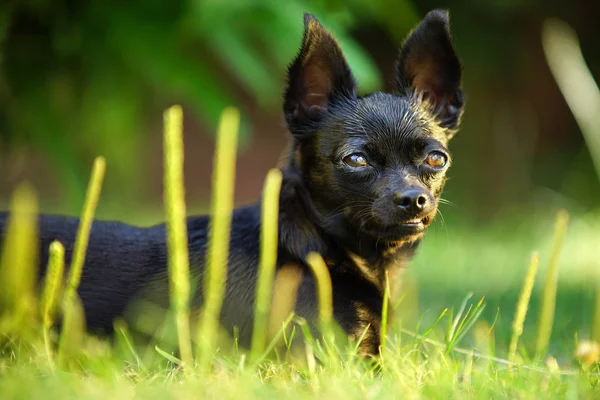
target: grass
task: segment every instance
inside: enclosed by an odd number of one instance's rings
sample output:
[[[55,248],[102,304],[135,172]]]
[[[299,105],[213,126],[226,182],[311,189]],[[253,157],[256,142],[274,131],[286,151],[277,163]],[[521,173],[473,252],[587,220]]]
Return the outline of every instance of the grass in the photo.
[[[43,332],[43,336],[44,344],[49,363],[52,368],[54,367],[54,361],[52,355],[52,351],[50,339],[50,331],[53,325],[58,301],[61,293],[62,285],[62,280],[64,272],[64,247],[60,242],[54,241],[49,248],[49,259],[47,272],[40,306],[42,314]]]
[[[518,341],[523,332],[523,328],[531,296],[539,263],[539,253],[534,252],[531,259],[521,294],[519,298],[512,328],[512,335],[509,347],[509,359],[515,361],[518,348]]]
[[[540,315],[538,337],[536,348],[536,353],[538,357],[544,357],[546,354],[551,334],[555,314],[558,273],[558,263],[562,246],[567,229],[568,219],[568,215],[566,211],[562,210],[557,215],[555,228],[553,248],[546,276],[546,280],[544,285],[543,300]]]
[[[219,124],[216,149],[213,167],[213,194],[211,206],[210,232],[209,237],[210,244],[207,255],[207,271],[204,284],[205,301],[200,319],[199,332],[197,336],[200,368],[204,371],[210,363],[217,339],[219,314],[221,310],[227,272],[226,268],[228,260],[231,219],[233,206],[233,191],[239,122],[240,118],[239,111],[229,107],[223,113]]]
[[[331,396],[349,398],[396,397],[399,392],[408,397],[434,397],[555,398],[592,396],[596,392],[599,377],[597,344],[584,332],[591,332],[599,311],[595,307],[597,285],[582,273],[597,265],[595,255],[582,253],[577,247],[587,244],[593,253],[596,237],[588,232],[600,232],[600,217],[572,217],[571,224],[578,225],[565,236],[566,214],[558,214],[554,237],[548,234],[551,218],[513,233],[511,239],[493,228],[484,234],[471,228],[435,226],[412,265],[406,290],[419,300],[400,304],[399,308],[417,306],[418,321],[385,318],[384,355],[376,365],[361,358],[358,344],[340,340],[331,317],[331,285],[324,261],[318,254],[311,254],[307,260],[317,278],[321,326],[325,336],[317,338],[303,321],[287,316],[300,278],[292,266],[274,274],[274,248],[276,241],[276,203],[282,176],[275,170],[268,174],[263,197],[263,222],[260,280],[257,301],[259,335],[254,337],[251,351],[222,345],[213,321],[208,322],[210,342],[197,339],[197,354],[180,350],[187,346],[186,324],[175,323],[179,339],[179,356],[159,348],[149,348],[155,359],[151,362],[144,361],[125,326],[117,324],[119,334],[114,344],[84,334],[81,310],[77,297],[63,296],[63,327],[60,333],[53,326],[55,305],[61,296],[62,245],[52,243],[50,268],[40,307],[41,324],[11,324],[25,311],[16,298],[29,291],[26,277],[6,278],[2,313],[0,319],[3,334],[0,363],[0,390],[4,398],[116,398],[265,398],[287,397],[300,399]],[[16,270],[8,265],[32,265],[31,255],[24,251],[35,236],[30,213],[17,210],[36,210],[35,193],[26,187],[15,193],[15,218],[7,242],[14,251],[3,252],[2,277]],[[169,210],[166,217],[180,220],[171,226],[174,241],[184,237],[181,173],[180,144],[165,153],[170,167],[165,170],[166,207],[179,207],[179,211]],[[186,283],[187,250],[181,241],[169,244],[170,257],[183,271],[170,267],[172,300],[188,316],[186,298],[190,290]],[[226,227],[211,226],[214,231],[227,228],[232,174],[231,163],[220,183],[222,202],[213,205],[213,217],[221,205]],[[582,308],[568,303],[570,295],[562,292],[587,285],[592,286]],[[277,304],[289,302],[275,322],[269,320],[269,299],[278,298]],[[181,140],[180,115],[175,115],[177,129],[167,122],[164,136]],[[214,240],[212,252],[224,267],[227,244]],[[549,358],[533,358],[542,334],[547,337]],[[527,253],[538,247],[542,268],[536,280],[537,254],[526,271]],[[558,308],[538,334],[535,324],[547,308],[552,309]],[[89,199],[95,205],[99,174],[92,176]],[[304,351],[295,351],[292,343],[305,342]],[[233,160],[230,141],[224,154]],[[206,332],[205,319],[200,318],[200,332]],[[215,276],[223,283],[223,268]],[[85,207],[88,217],[95,207]],[[441,263],[454,260],[451,268]],[[209,353],[200,354],[209,343]],[[571,270],[563,269],[567,259]],[[574,322],[574,309],[580,318]]]
[[[180,106],[173,106],[164,113],[164,163],[165,167],[164,180],[165,192],[164,201],[165,201],[170,289],[171,303],[175,310],[175,315],[177,326],[178,342],[183,364],[187,367],[192,366],[192,347],[189,320],[190,316],[189,304],[190,292],[190,284],[189,261],[186,222],[186,214],[183,175],[183,113]]]
[[[0,264],[0,389],[3,399],[36,398],[116,399],[145,398],[334,398],[598,398],[600,346],[597,342],[600,329],[599,263],[597,246],[600,240],[600,216],[541,213],[542,218],[521,218],[486,227],[455,224],[433,227],[407,273],[400,305],[384,302],[383,356],[373,362],[360,357],[359,343],[342,340],[332,319],[331,283],[324,260],[316,253],[306,259],[317,280],[322,337],[315,336],[305,321],[290,315],[301,276],[293,264],[274,271],[276,236],[277,197],[282,176],[273,170],[266,180],[263,201],[263,225],[255,326],[258,330],[249,351],[221,339],[216,321],[223,298],[231,218],[234,167],[239,115],[233,108],[225,111],[221,119],[216,156],[208,258],[207,301],[200,316],[197,336],[190,333],[189,285],[182,175],[181,109],[175,107],[165,114],[165,203],[168,223],[170,294],[176,317],[177,353],[136,342],[122,322],[116,321],[116,338],[112,342],[84,334],[82,309],[76,294],[92,218],[100,190],[104,165],[95,164],[65,294],[60,293],[64,251],[60,243],[52,243],[49,272],[40,302],[32,280],[37,257],[35,219],[37,203],[34,191],[25,184],[14,193],[11,218]],[[62,330],[54,328],[55,310],[62,314]]]
[[[262,223],[263,228],[261,232],[261,254],[256,301],[255,307],[253,333],[250,357],[254,361],[264,352],[267,340],[269,312],[272,294],[271,290],[275,272],[277,257],[278,234],[279,195],[282,182],[282,175],[280,170],[276,169],[272,169],[268,174],[264,186],[262,207],[261,211]]]

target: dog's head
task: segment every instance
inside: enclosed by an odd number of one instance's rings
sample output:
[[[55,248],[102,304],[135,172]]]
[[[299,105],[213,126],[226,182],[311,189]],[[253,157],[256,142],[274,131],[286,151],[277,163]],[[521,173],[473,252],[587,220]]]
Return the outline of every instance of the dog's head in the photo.
[[[300,173],[316,210],[321,227],[334,235],[368,235],[379,240],[395,242],[419,238],[434,218],[450,160],[447,143],[458,127],[463,110],[461,83],[461,66],[452,46],[447,12],[432,10],[412,32],[403,44],[397,63],[394,93],[376,93],[357,97],[355,80],[336,40],[313,16],[306,14],[303,44],[298,56],[289,68],[288,84],[284,100],[285,118],[295,141],[291,163]]]

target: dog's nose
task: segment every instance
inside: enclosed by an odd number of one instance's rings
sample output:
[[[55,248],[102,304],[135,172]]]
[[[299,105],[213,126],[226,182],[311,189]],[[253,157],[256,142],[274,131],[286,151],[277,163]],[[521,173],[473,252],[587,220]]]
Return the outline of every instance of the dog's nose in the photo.
[[[393,198],[394,203],[402,209],[406,211],[416,212],[420,212],[424,211],[430,207],[430,201],[427,195],[423,190],[417,189],[408,189],[408,190],[396,192],[394,193]]]

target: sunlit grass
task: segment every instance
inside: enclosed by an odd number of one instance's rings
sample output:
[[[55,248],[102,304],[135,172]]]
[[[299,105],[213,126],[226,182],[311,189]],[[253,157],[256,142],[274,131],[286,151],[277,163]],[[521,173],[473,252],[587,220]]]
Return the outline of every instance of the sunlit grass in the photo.
[[[56,309],[62,293],[62,285],[64,270],[64,247],[60,242],[54,241],[49,248],[49,258],[46,276],[44,279],[44,287],[40,307],[42,312],[43,336],[46,353],[51,367],[54,366],[53,362],[50,338],[50,331],[54,323]]]
[[[169,279],[170,283],[170,298],[175,314],[179,347],[182,361],[187,368],[192,367],[192,347],[190,329],[190,312],[189,308],[190,296],[190,283],[189,262],[183,170],[184,163],[183,154],[183,113],[180,106],[173,106],[164,112],[164,197],[166,217]]]
[[[557,214],[554,233],[552,253],[550,259],[548,268],[546,272],[546,280],[544,285],[543,298],[540,315],[536,349],[537,357],[545,357],[550,340],[554,320],[556,301],[556,295],[558,284],[558,272],[559,260],[568,223],[568,214],[563,210]]]
[[[231,220],[232,216],[236,157],[240,116],[238,109],[228,108],[223,111],[219,124],[217,136],[217,141],[213,167],[213,190],[210,219],[209,234],[209,246],[206,258],[206,267],[204,283],[204,296],[205,300],[200,318],[200,323],[197,338],[199,356],[198,360],[200,371],[206,371],[212,359],[218,330],[218,321],[224,295],[228,261]]]
[[[57,357],[59,365],[65,367],[70,359],[75,360],[80,353],[85,331],[85,324],[83,307],[77,293],[80,282],[85,261],[87,248],[95,213],[99,199],[106,168],[106,163],[104,157],[97,157],[94,162],[82,213],[80,218],[65,290],[62,302],[62,308],[63,322],[60,337]]]
[[[523,332],[523,327],[529,305],[530,298],[532,292],[539,263],[539,254],[535,251],[531,258],[528,270],[524,280],[523,288],[517,304],[515,316],[513,320],[511,341],[509,347],[509,359],[514,362],[517,352],[518,342]]]
[[[11,205],[12,213],[9,219],[0,260],[0,284],[2,288],[0,295],[0,332],[9,337],[22,332],[28,332],[34,320],[37,298],[35,291],[34,278],[37,274],[38,247],[31,244],[37,242],[38,236],[36,215],[38,208],[37,196],[29,184],[22,184],[15,191],[12,197]],[[0,337],[0,343],[5,339]]]
[[[76,296],[76,291],[79,285],[81,277],[87,249],[90,233],[96,209],[99,199],[106,167],[106,163],[104,157],[97,157],[94,163],[90,180],[87,191],[82,213],[80,219],[71,262],[67,284],[65,291],[65,298],[69,301]]]
[[[273,281],[277,258],[278,236],[279,194],[282,182],[282,175],[279,169],[272,169],[267,175],[263,191],[263,195],[261,213],[261,241],[260,265],[257,283],[254,320],[253,333],[251,348],[251,360],[255,360],[264,350],[266,344],[268,329],[268,316],[270,305]]]
[[[165,210],[167,216],[171,304],[178,314],[179,355],[156,348],[163,363],[149,365],[138,353],[137,344],[122,322],[115,323],[116,344],[85,335],[83,310],[75,292],[80,278],[69,275],[73,295],[65,297],[57,352],[53,351],[54,304],[60,301],[63,249],[57,241],[51,245],[49,268],[39,305],[34,287],[34,272],[37,202],[31,189],[16,190],[2,259],[0,325],[3,340],[0,349],[0,392],[4,398],[26,397],[127,399],[132,398],[315,398],[396,398],[400,393],[405,397],[468,398],[477,395],[487,398],[519,398],[584,397],[596,391],[598,347],[593,340],[571,340],[561,344],[561,354],[548,349],[554,320],[564,320],[566,316],[547,313],[558,303],[556,292],[561,283],[558,273],[567,220],[566,213],[558,214],[553,241],[540,252],[540,258],[549,258],[542,307],[532,305],[537,257],[533,257],[525,274],[518,272],[518,281],[486,279],[496,273],[489,265],[514,271],[524,267],[522,255],[505,246],[500,254],[495,238],[479,231],[455,233],[443,242],[425,246],[416,263],[418,279],[434,281],[434,296],[465,284],[468,279],[478,279],[482,286],[509,285],[517,291],[509,293],[517,304],[510,345],[497,342],[492,332],[503,328],[495,323],[515,308],[492,310],[496,318],[487,318],[489,296],[460,294],[463,300],[456,308],[435,297],[445,308],[442,312],[424,313],[416,329],[406,321],[388,319],[390,291],[387,281],[381,335],[383,357],[370,364],[360,359],[359,340],[345,347],[333,318],[333,291],[328,267],[320,254],[310,253],[304,265],[289,264],[276,269],[278,198],[282,178],[280,170],[271,170],[265,182],[262,209],[260,270],[256,295],[253,348],[225,347],[218,338],[218,318],[224,294],[231,222],[238,113],[230,108],[223,115],[218,135],[208,257],[208,272],[205,284],[207,302],[200,317],[197,354],[192,355],[188,322],[190,291],[182,164],[181,109],[172,107],[165,115]],[[307,273],[315,278],[318,301],[318,331],[311,331],[305,321],[292,315],[299,285]],[[93,172],[78,239],[87,241],[103,174],[104,165]],[[528,356],[525,350],[545,342],[543,353],[550,356],[547,364]],[[539,333],[531,335],[524,320],[527,311],[540,321]],[[460,259],[482,267],[469,275],[460,272]],[[79,262],[83,267],[85,244],[78,243]],[[565,331],[571,338],[584,327],[572,326]],[[28,315],[29,324],[15,323],[23,320],[18,314]],[[191,373],[177,374],[180,365]],[[305,343],[298,353],[294,344]],[[494,259],[497,253],[506,257],[499,261]],[[517,350],[522,350],[523,357],[516,359]],[[454,253],[441,253],[444,246]],[[551,239],[545,231],[539,238]],[[481,345],[481,330],[487,342]],[[35,322],[40,317],[42,329]]]

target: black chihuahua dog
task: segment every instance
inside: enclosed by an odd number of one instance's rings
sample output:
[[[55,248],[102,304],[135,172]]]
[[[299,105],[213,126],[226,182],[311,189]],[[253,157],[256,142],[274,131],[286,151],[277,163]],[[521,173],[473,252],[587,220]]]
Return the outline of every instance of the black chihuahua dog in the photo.
[[[457,129],[463,112],[463,97],[461,89],[461,66],[452,45],[447,12],[438,10],[429,13],[404,42],[396,65],[394,92],[357,96],[355,80],[336,40],[312,15],[304,16],[305,31],[301,50],[289,69],[284,101],[285,119],[294,141],[283,170],[284,177],[280,198],[278,266],[294,264],[303,272],[297,295],[295,313],[313,322],[318,316],[315,282],[305,261],[308,252],[318,252],[326,260],[332,280],[335,321],[352,337],[364,336],[360,347],[365,354],[374,355],[379,351],[381,314],[386,272],[393,277],[411,257],[437,212],[437,206],[450,162],[447,144]],[[84,308],[88,329],[111,332],[114,318],[124,315],[131,302],[144,291],[169,302],[165,225],[141,228],[114,222],[94,221],[79,291]],[[252,334],[253,307],[259,257],[260,205],[256,204],[236,209],[233,215],[226,294],[221,315],[222,326],[230,330],[237,326],[240,344],[247,345]],[[40,278],[44,275],[50,242],[58,239],[66,247],[66,262],[70,262],[78,221],[74,217],[40,216],[41,243]],[[189,217],[187,224],[191,271],[194,278],[202,277],[207,245],[208,216]],[[200,288],[193,293],[192,305],[200,307],[203,296]],[[8,214],[0,215],[0,232],[4,231]]]

